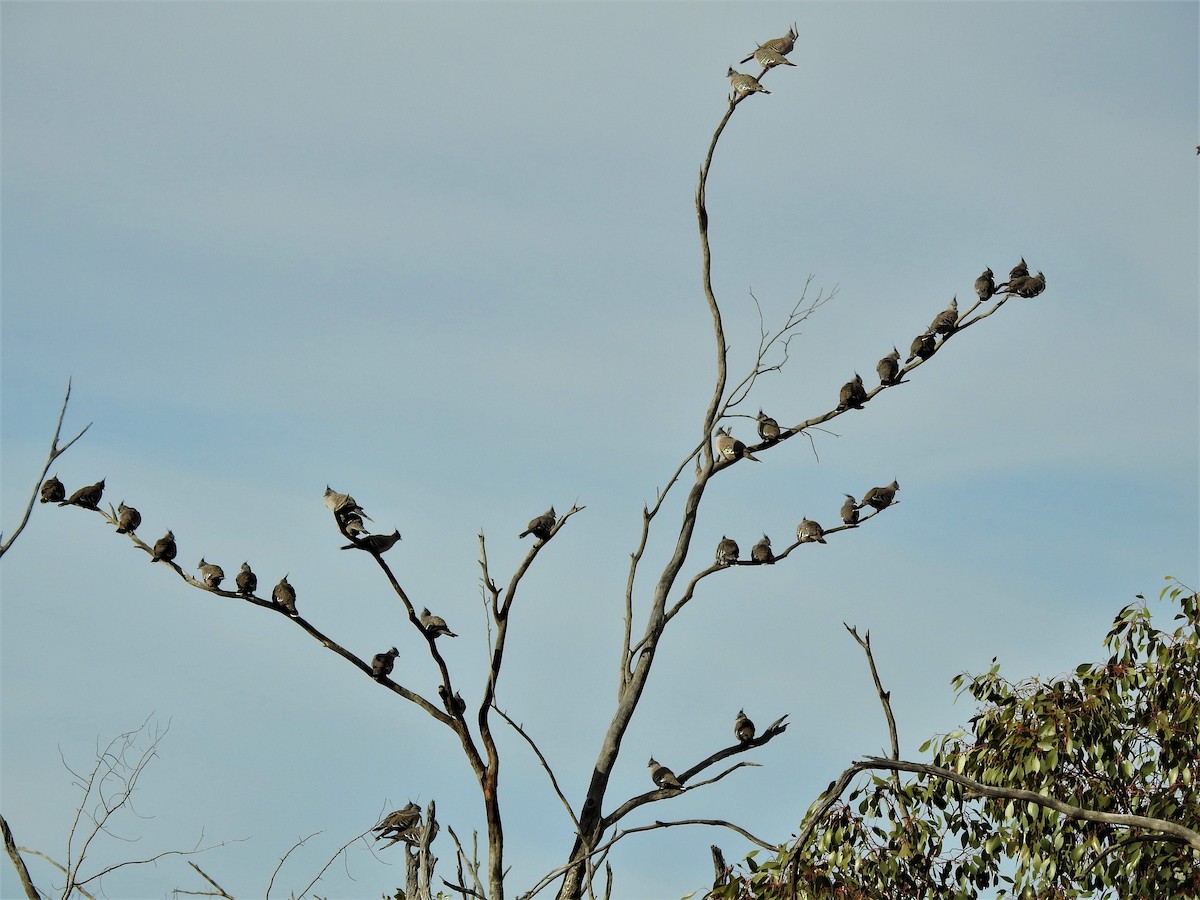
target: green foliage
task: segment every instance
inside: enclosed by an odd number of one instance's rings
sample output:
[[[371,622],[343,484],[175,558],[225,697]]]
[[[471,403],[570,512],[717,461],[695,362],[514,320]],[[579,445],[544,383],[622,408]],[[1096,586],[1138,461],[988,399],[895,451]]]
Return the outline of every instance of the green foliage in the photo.
[[[869,898],[969,898],[990,887],[1000,898],[1200,898],[1200,852],[1160,832],[1077,819],[1024,800],[986,798],[937,776],[863,772],[847,795],[829,806],[804,843],[765,863],[749,858],[712,897],[865,900]],[[996,662],[983,675],[958,675],[951,683],[977,703],[968,727],[927,741],[920,752],[933,751],[929,763],[994,787],[1032,791],[1086,810],[1149,817],[1200,829],[1200,619],[1196,593],[1173,579],[1159,596],[1178,608],[1173,631],[1156,628],[1144,597],[1120,610],[1104,642],[1110,656],[1104,663],[1084,664],[1060,678],[1007,681]],[[807,814],[814,817],[822,806],[820,799]]]

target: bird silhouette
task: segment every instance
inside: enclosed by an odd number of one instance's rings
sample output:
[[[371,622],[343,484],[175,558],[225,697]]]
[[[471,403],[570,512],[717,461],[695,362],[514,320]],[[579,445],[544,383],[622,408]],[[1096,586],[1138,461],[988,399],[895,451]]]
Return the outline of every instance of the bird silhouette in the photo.
[[[839,392],[839,402],[836,410],[843,411],[851,408],[862,409],[867,399],[867,394],[861,376],[855,373],[854,379],[842,386]]]
[[[1037,276],[1026,276],[1018,280],[1012,290],[1023,298],[1030,298],[1035,297],[1044,291],[1046,284],[1046,280],[1043,272],[1038,272]]]
[[[386,651],[375,654],[372,659],[372,674],[374,678],[380,679],[391,674],[394,666],[394,662],[397,657],[399,652],[397,648],[393,647]]]
[[[243,562],[235,580],[237,591],[240,595],[247,596],[253,594],[257,587],[257,577],[250,568],[248,562]]]
[[[739,97],[758,92],[766,94],[772,93],[762,86],[756,78],[748,74],[739,73],[730,67],[727,73],[735,96]]]
[[[151,561],[170,561],[174,559],[177,553],[177,548],[173,531],[169,531],[154,544]]]
[[[733,539],[723,536],[718,545],[716,552],[716,564],[725,567],[731,565],[737,561],[740,552],[737,544]]]
[[[872,488],[865,494],[861,505],[868,505],[877,510],[881,510],[891,505],[900,486],[897,481],[893,481],[890,485]]]
[[[996,292],[996,286],[993,279],[993,271],[989,268],[985,268],[982,274],[975,280],[974,287],[980,301],[985,302],[989,300]]]
[[[59,506],[73,505],[88,509],[97,510],[105,485],[105,478],[96,483],[80,488],[65,500],[59,501]]]
[[[378,534],[368,535],[349,544],[341,546],[340,549],[358,549],[366,551],[378,556],[384,553],[401,540],[400,533],[396,529],[391,535]]]
[[[827,543],[824,537],[824,530],[816,521],[805,518],[804,517],[797,527],[797,536],[800,543],[813,542],[817,542],[823,544]]]
[[[117,513],[117,525],[116,532],[121,534],[128,533],[135,533],[142,520],[142,516],[138,510],[123,503],[123,501],[119,503]]]
[[[925,333],[918,336],[914,339],[910,348],[910,355],[905,361],[905,365],[912,363],[915,359],[919,358],[923,360],[930,358],[935,352],[937,347],[934,335],[930,333]]]
[[[656,786],[660,788],[669,788],[678,790],[682,790],[683,786],[672,771],[667,767],[658,763],[652,756],[648,763],[651,778]]]
[[[1028,267],[1022,256],[1019,263],[1010,270],[1009,277],[1010,283],[1014,278],[1024,277],[1029,275]]]
[[[745,714],[743,709],[738,711],[733,728],[735,736],[740,743],[747,743],[753,740],[755,736],[755,725]]]
[[[552,530],[557,521],[556,510],[552,507],[544,513],[529,521],[527,529],[519,534],[519,539],[531,534],[540,540],[545,541],[549,539]]]
[[[892,385],[897,383],[897,377],[899,370],[899,361],[900,355],[898,350],[894,347],[892,352],[880,360],[876,366],[876,370],[882,385]]]
[[[296,604],[296,592],[294,588],[288,581],[288,575],[285,575],[273,589],[272,594],[272,601],[293,616],[299,616]]]
[[[448,627],[444,619],[431,613],[428,608],[424,608],[420,616],[420,623],[430,637],[436,638],[440,636],[457,637]]]
[[[761,540],[756,543],[752,548],[751,555],[752,560],[760,564],[773,564],[774,558],[769,537],[764,534]]]
[[[419,841],[421,826],[421,815],[420,806],[410,801],[404,808],[392,812],[371,830],[376,833],[376,840],[388,840],[383,849],[399,841],[403,841],[409,844],[415,844]]]
[[[66,496],[64,487],[60,480],[56,476],[52,476],[41,485],[40,492],[40,503],[61,503]]]
[[[858,524],[860,517],[859,509],[855,499],[852,495],[846,494],[846,500],[843,504],[840,511],[841,517],[843,522],[848,525]]]
[[[930,325],[928,332],[945,335],[949,335],[956,329],[959,316],[956,298],[955,296],[943,311],[939,312]]]
[[[224,578],[224,571],[219,565],[207,563],[203,557],[198,564],[198,568],[200,575],[200,579],[209,589],[218,589]]]
[[[457,691],[453,696],[450,695],[445,685],[439,685],[437,690],[445,708],[448,713],[453,716],[460,716],[465,712],[466,706],[465,701]]]

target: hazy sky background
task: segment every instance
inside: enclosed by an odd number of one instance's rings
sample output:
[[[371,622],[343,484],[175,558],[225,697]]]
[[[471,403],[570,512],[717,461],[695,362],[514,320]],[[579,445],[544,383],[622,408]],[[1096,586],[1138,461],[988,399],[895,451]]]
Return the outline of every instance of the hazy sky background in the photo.
[[[841,622],[871,631],[906,753],[973,714],[952,696],[950,677],[999,662],[1010,677],[1051,676],[1096,658],[1116,609],[1171,575],[1198,584],[1197,3],[795,3],[789,4],[3,3],[3,526],[14,528],[44,457],[68,375],[75,383],[65,431],[95,425],[54,469],[71,490],[106,476],[105,500],[138,506],[145,540],[175,530],[182,564],[251,562],[266,592],[287,571],[305,616],[361,657],[398,645],[397,680],[436,699],[433,665],[369,557],[346,552],[320,499],[326,483],[355,495],[382,529],[405,535],[388,558],[417,604],[439,611],[461,636],[443,648],[464,697],[477,703],[487,660],[475,535],[486,532],[493,575],[504,582],[529,546],[515,535],[547,506],[587,505],[543,552],[518,598],[499,702],[538,739],[573,803],[580,802],[614,701],[624,581],[642,510],[697,438],[715,367],[693,207],[696,174],[727,101],[726,67],[798,21],[797,67],[770,73],[771,92],[740,105],[718,148],[708,191],[714,270],[737,376],[751,364],[758,323],[751,290],[770,324],[780,322],[804,289],[838,295],[803,325],[785,372],[762,379],[740,414],[764,408],[786,425],[830,409],[841,384],[920,331],[988,265],[1002,277],[1022,254],[1049,287],[964,333],[899,387],[808,442],[797,439],[722,474],[708,490],[685,577],[707,565],[722,533],[749,547],[765,530],[782,546],[803,515],[834,523],[843,496],[899,478],[902,503],[866,527],[793,554],[786,564],[711,577],[668,632],[609,790],[609,808],[648,788],[647,756],[681,770],[726,744],[739,706],[763,725],[787,711],[793,726],[733,778],[630,815],[624,825],[690,817],[729,818],[767,839],[785,841],[817,794],[854,758],[886,747],[887,732],[863,657]],[[404,802],[436,800],[442,822],[464,837],[484,825],[477,790],[454,736],[271,613],[189,589],[85,511],[41,506],[2,566],[3,810],[21,843],[60,857],[77,797],[61,761],[90,766],[95,745],[153,715],[171,729],[137,796],[141,815],[115,829],[138,843],[96,846],[95,863],[245,837],[197,861],[235,896],[261,896],[280,856],[299,838],[321,831],[282,868],[274,895],[301,890],[340,845]],[[526,746],[501,730],[510,895],[566,859],[571,824]],[[617,897],[677,897],[711,882],[710,843],[739,859],[751,846],[730,832],[681,827],[625,839],[612,854]],[[376,897],[404,882],[399,850],[375,860],[358,845],[316,887],[321,897]],[[108,879],[109,897],[158,897],[204,886],[181,859]],[[641,569],[639,624],[679,516],[673,505]],[[453,845],[442,830],[439,875],[453,877]],[[5,861],[0,895],[20,892]]]

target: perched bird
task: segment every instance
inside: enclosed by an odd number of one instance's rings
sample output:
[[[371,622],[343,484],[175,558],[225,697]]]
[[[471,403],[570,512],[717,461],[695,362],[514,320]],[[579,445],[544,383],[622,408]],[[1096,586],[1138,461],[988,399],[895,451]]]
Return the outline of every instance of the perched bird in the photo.
[[[224,571],[219,565],[207,563],[203,556],[198,565],[201,578],[200,579],[209,589],[218,589],[224,578]]]
[[[861,506],[869,505],[877,510],[883,510],[894,502],[895,495],[899,488],[898,482],[894,481],[889,485],[882,487],[873,487],[865,494]]]
[[[745,458],[757,462],[761,462],[746,447],[744,443],[734,438],[723,428],[718,428],[715,438],[715,447],[719,455],[727,460],[734,461],[741,458]]]
[[[526,530],[519,534],[519,539],[531,534],[540,540],[545,541],[549,539],[552,530],[557,521],[556,510],[552,507],[547,511],[529,522]]]
[[[1013,279],[1028,276],[1029,274],[1028,266],[1022,257],[1019,263],[1010,270],[1009,278],[1010,284]]]
[[[841,517],[843,522],[848,525],[858,524],[860,517],[859,508],[853,495],[846,494],[846,500],[843,504],[840,511]]]
[[[339,523],[344,534],[352,538],[356,538],[360,535],[369,533],[369,529],[365,527],[361,514],[357,513],[351,513],[343,515],[338,513]]]
[[[237,575],[235,581],[238,593],[244,596],[252,595],[257,587],[257,577],[250,568],[247,562],[243,562]]]
[[[925,333],[914,338],[910,350],[910,356],[905,360],[905,365],[912,363],[915,359],[919,358],[923,360],[930,358],[936,350],[936,342],[933,333]]]
[[[352,496],[334,491],[328,484],[324,494],[324,504],[335,514],[347,515],[353,513],[369,520],[362,508],[357,503]]]
[[[766,69],[781,65],[794,66],[795,64],[789,61],[784,54],[773,48],[765,45],[760,47],[753,53],[753,59]]]
[[[975,280],[974,287],[981,302],[986,302],[996,293],[996,287],[993,278],[993,271],[989,268],[985,268],[984,272]]]
[[[394,544],[402,539],[397,529],[392,534],[388,535],[379,534],[369,535],[344,546],[339,549],[361,549],[378,556],[390,549]]]
[[[900,355],[897,349],[894,347],[892,352],[880,360],[877,365],[876,370],[882,385],[891,385],[896,384],[900,365],[899,361]]]
[[[797,536],[800,543],[812,542],[827,543],[824,538],[824,529],[815,521],[803,518],[797,527]]]
[[[65,499],[65,489],[62,483],[58,480],[56,476],[52,476],[43,483],[40,489],[40,503],[59,503]]]
[[[956,295],[944,310],[938,313],[929,327],[929,332],[944,335],[949,335],[956,329],[959,316]]]
[[[393,647],[384,652],[375,654],[372,659],[372,674],[374,678],[379,679],[391,674],[394,666],[394,662],[397,657],[399,652],[397,648]]]
[[[421,825],[421,815],[420,806],[410,801],[404,808],[391,813],[372,829],[376,834],[376,840],[390,840],[385,847],[402,840],[410,845],[418,842]]]
[[[758,49],[769,48],[783,55],[790,53],[794,47],[795,41],[798,36],[798,32],[794,23],[786,35],[769,40],[759,45]],[[755,57],[755,53],[753,53],[740,61],[742,63],[748,62]]]
[[[169,530],[167,533],[154,544],[151,561],[170,561],[174,559],[177,553],[177,548],[173,532]]]
[[[101,499],[105,485],[105,478],[96,483],[82,488],[73,493],[68,499],[59,501],[59,505],[74,505],[89,509],[96,510]]]
[[[682,790],[683,786],[669,768],[660,764],[652,756],[648,763],[651,778],[657,787],[662,788],[670,788],[678,790]]]
[[[450,631],[444,619],[431,613],[428,608],[424,608],[420,616],[420,622],[422,626],[429,635],[434,638],[444,635],[448,637],[457,637],[456,634]]]
[[[861,376],[855,373],[854,379],[841,387],[839,395],[838,411],[843,411],[850,408],[859,409],[863,408],[862,404],[867,401],[867,394]]]
[[[755,736],[755,724],[745,715],[744,710],[739,710],[733,728],[735,736],[741,743],[747,743],[753,740]]]
[[[735,96],[739,97],[758,92],[769,94],[772,93],[762,86],[756,78],[748,74],[738,73],[730,67],[727,73]]]
[[[284,609],[292,616],[298,616],[298,612],[296,604],[296,592],[294,588],[288,581],[288,576],[285,574],[279,583],[273,588],[272,595],[272,601],[276,604]]]
[[[444,685],[438,685],[438,691],[439,695],[447,712],[453,716],[461,716],[465,711],[466,705],[465,701],[457,691],[452,697]]]
[[[761,540],[756,543],[752,548],[751,557],[756,563],[763,564],[773,564],[774,558],[769,537],[764,534]]]
[[[132,507],[125,505],[123,501],[119,503],[117,513],[117,525],[116,532],[121,534],[128,533],[134,533],[141,523],[142,517],[139,511]]]
[[[1031,298],[1036,296],[1044,291],[1046,284],[1046,280],[1044,275],[1040,270],[1036,276],[1027,276],[1019,280],[1019,285],[1015,288],[1015,292],[1020,296],[1024,298]]]
[[[716,552],[716,563],[720,566],[728,566],[736,562],[739,556],[739,547],[735,541],[725,536],[723,536],[718,545]]]
[[[773,418],[768,416],[760,409],[757,418],[757,429],[761,440],[766,441],[773,441],[779,438],[781,431],[777,421]]]

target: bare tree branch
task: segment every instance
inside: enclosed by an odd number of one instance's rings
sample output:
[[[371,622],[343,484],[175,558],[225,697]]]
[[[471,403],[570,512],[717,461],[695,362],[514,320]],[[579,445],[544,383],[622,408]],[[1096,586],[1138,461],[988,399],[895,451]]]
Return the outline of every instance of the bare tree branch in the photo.
[[[37,479],[21,520],[6,542],[2,540],[4,535],[0,534],[0,558],[6,553],[26,526],[46,476],[54,462],[82,437],[91,426],[91,422],[60,448],[58,443],[71,392],[71,379],[69,378],[62,406],[51,441],[48,457],[40,474]]]
[[[368,828],[367,830],[352,838],[341,846],[329,859],[300,894],[296,896],[295,900],[301,900],[313,887],[320,879],[337,858],[351,845],[371,833],[372,828]]]
[[[227,900],[236,900],[228,893],[210,876],[206,873],[196,864],[189,860],[188,864],[203,878],[216,889],[216,892],[208,891],[199,892],[176,889],[173,893],[178,894],[206,896],[215,896],[223,898]]]
[[[32,882],[30,875],[23,859],[16,845],[14,836],[6,819],[0,814],[0,831],[3,835],[6,851],[19,875],[25,893],[28,900],[39,900],[39,894]]]
[[[556,794],[567,811],[578,834],[579,828],[579,821],[572,807],[561,790],[556,777],[552,769],[537,745],[524,729],[514,721],[502,710],[498,706],[494,706],[495,711],[527,742],[537,757],[548,777]]]

